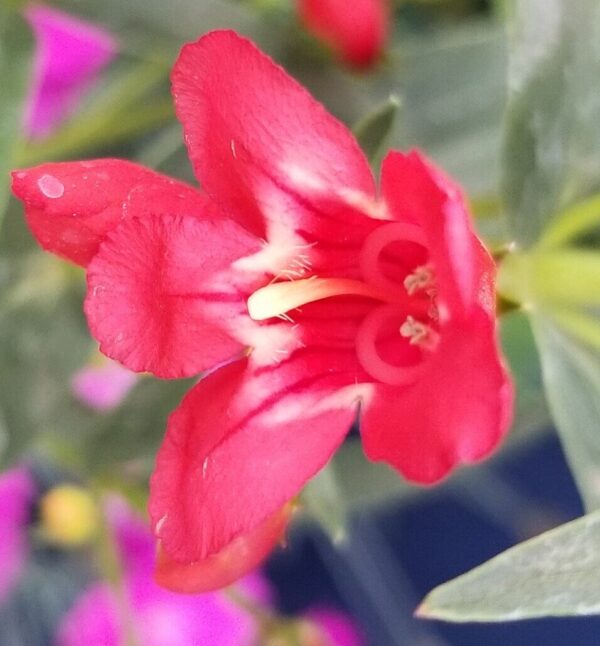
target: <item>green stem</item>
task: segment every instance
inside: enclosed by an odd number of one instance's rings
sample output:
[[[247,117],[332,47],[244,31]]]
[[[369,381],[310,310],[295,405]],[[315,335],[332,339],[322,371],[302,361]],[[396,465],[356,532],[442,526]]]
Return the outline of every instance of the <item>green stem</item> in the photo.
[[[240,591],[239,587],[233,585],[223,589],[223,594],[235,605],[251,616],[262,626],[267,626],[273,623],[275,619],[272,613]]]
[[[122,563],[115,540],[112,529],[103,514],[98,534],[96,546],[100,570],[104,578],[109,584],[116,597],[122,626],[124,631],[123,642],[124,646],[141,646],[136,636],[132,618],[132,614],[125,583]],[[100,501],[101,493],[95,497]]]

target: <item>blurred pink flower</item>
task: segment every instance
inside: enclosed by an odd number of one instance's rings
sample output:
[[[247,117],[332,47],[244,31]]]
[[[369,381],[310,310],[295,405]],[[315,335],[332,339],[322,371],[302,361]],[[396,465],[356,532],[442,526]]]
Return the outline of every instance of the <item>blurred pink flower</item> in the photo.
[[[27,558],[28,544],[26,529],[36,492],[35,484],[25,468],[18,467],[0,474],[0,605],[5,599],[16,582]]]
[[[85,591],[64,619],[59,629],[57,640],[58,646],[120,646],[128,634],[145,646],[195,646],[202,644],[224,646],[248,646],[259,642],[260,628],[257,618],[237,605],[224,592],[212,592],[199,595],[180,595],[160,588],[153,580],[155,541],[148,526],[119,498],[111,496],[106,505],[107,520],[114,533],[115,545],[123,573],[123,585],[120,601],[118,595],[107,583],[97,582]],[[306,643],[321,646],[359,646],[364,643],[351,619],[336,610],[321,608],[309,611],[302,619],[304,624],[310,623],[313,629],[306,633]],[[256,571],[236,583],[236,590],[252,603],[267,610],[274,604],[273,592],[268,581]]]
[[[25,16],[34,32],[37,47],[34,65],[34,75],[26,114],[25,129],[30,137],[43,137],[49,135],[75,108],[81,97],[104,67],[113,59],[117,51],[117,43],[112,35],[100,28],[56,9],[32,3],[25,9]]]
[[[118,406],[128,394],[140,377],[117,363],[103,357],[97,365],[91,363],[77,372],[72,379],[72,389],[75,396],[82,404],[99,411],[108,411]]]
[[[255,620],[220,592],[194,596],[179,595],[160,588],[152,579],[155,554],[155,542],[147,525],[131,511],[121,499],[111,498],[106,505],[107,519],[114,532],[116,546],[123,570],[124,580],[124,596],[127,608],[123,608],[113,590],[105,582],[96,583],[85,592],[62,623],[57,640],[60,646],[119,646],[129,629],[144,646],[195,646],[199,644],[217,644],[221,646],[235,646],[251,643],[257,631]]]

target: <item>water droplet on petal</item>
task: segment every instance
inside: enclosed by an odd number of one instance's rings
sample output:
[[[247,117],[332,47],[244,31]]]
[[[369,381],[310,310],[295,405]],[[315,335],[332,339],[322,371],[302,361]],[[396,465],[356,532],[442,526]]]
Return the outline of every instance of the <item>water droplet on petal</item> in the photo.
[[[64,193],[64,186],[56,177],[46,174],[40,177],[37,183],[40,190],[47,198],[54,199],[62,197]]]

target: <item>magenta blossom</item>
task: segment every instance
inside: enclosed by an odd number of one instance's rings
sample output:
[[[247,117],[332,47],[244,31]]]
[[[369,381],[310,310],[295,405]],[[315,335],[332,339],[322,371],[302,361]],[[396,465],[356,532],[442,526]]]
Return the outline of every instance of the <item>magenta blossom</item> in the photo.
[[[57,639],[58,646],[120,646],[128,635],[144,646],[196,646],[200,644],[224,646],[245,646],[260,642],[261,626],[259,620],[221,592],[190,596],[176,594],[160,588],[153,581],[155,543],[149,528],[120,498],[111,497],[106,505],[107,520],[114,533],[115,546],[124,577],[121,595],[104,582],[95,583],[82,595],[62,622]],[[329,609],[317,609],[309,612],[299,628],[311,635],[318,635],[320,641],[306,642],[327,646],[358,646],[363,642],[351,620],[339,612]],[[237,583],[237,592],[252,604],[268,613],[273,601],[273,593],[266,579],[255,571]]]
[[[82,96],[100,72],[116,56],[117,44],[113,36],[104,30],[56,9],[32,3],[25,11],[25,16],[34,32],[37,47],[34,68],[34,76],[26,116],[26,133],[32,137],[43,137],[49,135],[73,110]]]
[[[0,475],[0,605],[6,599],[12,587],[17,581],[20,573],[26,561],[28,548],[27,525],[30,519],[31,512],[37,493],[35,485],[26,468],[15,468]]]

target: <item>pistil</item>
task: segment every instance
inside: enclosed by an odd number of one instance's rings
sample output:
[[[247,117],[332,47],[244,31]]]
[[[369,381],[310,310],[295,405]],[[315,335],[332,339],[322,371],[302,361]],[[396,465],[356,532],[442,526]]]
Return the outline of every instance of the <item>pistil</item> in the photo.
[[[307,279],[273,283],[257,290],[249,297],[247,304],[249,315],[253,320],[258,321],[284,315],[288,312],[309,303],[336,296],[362,296],[389,303],[404,305],[408,303],[408,298],[398,290],[394,293],[363,282],[358,280],[339,278],[331,279],[324,279],[315,276]]]

